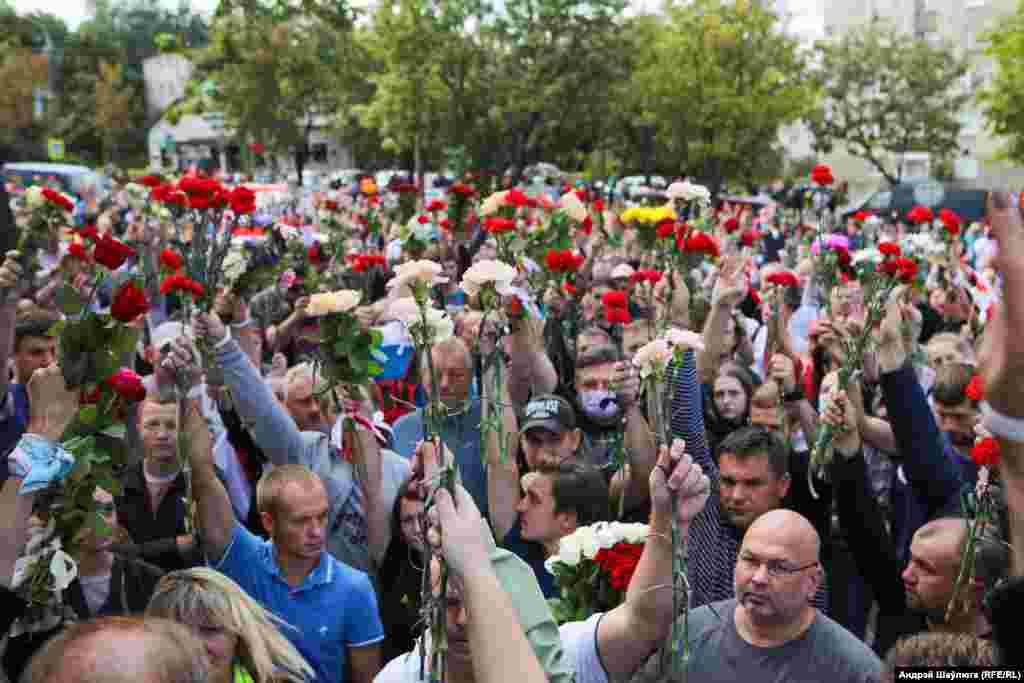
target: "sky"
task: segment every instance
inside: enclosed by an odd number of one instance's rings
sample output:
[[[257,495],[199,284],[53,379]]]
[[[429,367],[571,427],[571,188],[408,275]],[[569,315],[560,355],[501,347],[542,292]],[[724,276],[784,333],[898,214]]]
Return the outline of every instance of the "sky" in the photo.
[[[791,17],[790,29],[796,34],[807,40],[812,40],[822,36],[824,22],[821,5],[822,0],[775,0],[774,4]],[[86,0],[14,0],[14,8],[20,13],[27,13],[38,10],[50,12],[62,17],[73,30],[87,17]],[[192,7],[204,13],[211,13],[217,4],[217,0],[191,0]],[[660,5],[660,0],[631,0],[638,8],[653,9]],[[168,7],[177,7],[177,0],[160,0]]]

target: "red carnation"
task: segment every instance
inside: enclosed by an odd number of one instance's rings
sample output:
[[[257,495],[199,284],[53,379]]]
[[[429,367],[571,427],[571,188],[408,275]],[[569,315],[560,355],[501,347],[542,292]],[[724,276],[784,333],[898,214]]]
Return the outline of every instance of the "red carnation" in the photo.
[[[741,236],[740,240],[743,245],[752,248],[756,240],[760,239],[761,235],[756,229],[751,229],[744,232]]]
[[[657,238],[667,238],[672,236],[675,231],[675,222],[667,219],[657,224],[656,229],[656,234]]]
[[[916,280],[918,272],[918,264],[914,259],[900,258],[896,262],[899,271],[898,276],[901,282],[905,284],[911,284]]]
[[[431,220],[429,216],[424,215],[420,215],[417,217],[417,221],[422,225],[428,224]]]
[[[767,282],[778,286],[787,287],[799,287],[799,280],[795,274],[789,271],[780,271],[770,274],[767,278]]]
[[[641,282],[649,282],[653,284],[657,283],[663,278],[663,274],[661,272],[653,270],[640,270],[633,273],[630,277],[631,282],[635,284]]]
[[[685,251],[704,253],[712,257],[719,257],[719,250],[717,245],[711,237],[702,231],[692,231],[685,240]]]
[[[264,144],[260,143],[253,143],[249,145],[249,148],[254,154],[261,155],[264,153],[266,148]]]
[[[42,193],[45,199],[52,203],[57,205],[69,212],[74,211],[74,203],[68,199],[65,195],[50,188],[43,188]]]
[[[930,208],[922,206],[915,206],[907,215],[907,219],[916,225],[920,225],[930,223],[934,220],[934,214]]]
[[[308,251],[308,257],[311,263],[317,266],[322,266],[326,260],[321,250],[320,243],[315,241]]]
[[[984,379],[979,375],[974,375],[971,379],[965,390],[966,396],[971,400],[976,403],[980,402],[984,400]]]
[[[629,312],[627,308],[605,308],[605,316],[608,323],[615,324],[629,324],[632,320]]]
[[[582,223],[578,227],[579,231],[588,236],[592,233],[593,226],[592,217],[588,214]]]
[[[158,187],[162,184],[162,180],[160,176],[156,175],[146,175],[139,179],[139,183],[147,187],[154,188]]]
[[[256,197],[254,192],[248,188],[243,186],[238,186],[227,196],[232,212],[237,215],[250,214],[256,210]]]
[[[69,245],[69,249],[68,254],[73,258],[83,261],[88,262],[90,259],[88,252],[82,243],[75,242]]]
[[[490,217],[485,220],[485,229],[488,233],[495,234],[514,231],[516,228],[516,224],[514,220],[500,217]]]
[[[593,204],[593,210],[598,212],[605,211],[605,202],[601,199],[596,199]]]
[[[959,215],[950,209],[941,209],[939,213],[939,219],[951,236],[956,236],[960,233],[961,227],[961,219]]]
[[[529,206],[530,200],[522,191],[517,188],[508,191],[503,202],[505,205],[520,208]]]
[[[82,228],[74,232],[81,237],[95,242],[99,239],[99,234],[97,228],[93,225],[87,225]]]
[[[212,200],[209,195],[201,194],[188,195],[188,208],[195,210],[206,210],[211,208]]]
[[[425,210],[432,213],[435,212],[443,211],[447,209],[447,204],[439,199],[434,199],[427,205]]]
[[[828,186],[833,184],[834,180],[831,168],[826,165],[818,165],[813,168],[811,175],[811,178],[814,183],[821,186]]]
[[[731,217],[724,222],[723,226],[727,233],[731,234],[739,229],[739,220],[735,217]]]
[[[177,291],[193,294],[193,299],[203,295],[205,287],[184,275],[178,274],[167,277],[161,284],[160,292],[165,295]]]
[[[177,271],[181,269],[183,265],[183,260],[181,256],[169,249],[164,249],[160,255],[160,264],[172,271]]]
[[[451,230],[451,223],[449,219],[445,218],[439,221],[439,227],[445,230]]]
[[[564,285],[564,289],[567,294],[574,297],[579,296],[580,293],[577,287],[571,283],[567,282]]]
[[[448,190],[450,194],[455,194],[465,198],[467,198],[475,194],[476,190],[472,187],[460,182],[452,185]]]
[[[986,437],[976,444],[971,451],[971,456],[973,460],[979,467],[984,466],[989,467],[999,465],[1000,459],[1000,447],[998,441],[992,437]]]
[[[756,306],[761,306],[762,300],[757,290],[753,288],[748,288],[748,294],[751,299]]]
[[[148,311],[150,307],[146,299],[145,292],[132,281],[128,281],[115,292],[110,309],[111,316],[122,323],[129,323]]]
[[[883,242],[878,244],[878,249],[881,254],[885,256],[892,256],[897,258],[901,257],[901,249],[897,244],[890,242]]]
[[[626,308],[628,305],[628,299],[625,292],[615,290],[604,293],[602,300],[603,305],[607,308]]]
[[[96,262],[112,270],[118,269],[131,257],[135,256],[136,252],[132,248],[125,244],[114,239],[108,235],[106,235],[96,242],[93,256]]]
[[[110,387],[122,398],[131,403],[136,403],[144,400],[147,392],[140,376],[132,370],[128,368],[121,368],[104,381]]]
[[[853,215],[853,219],[858,222],[862,223],[866,221],[871,215],[868,211],[860,210]]]

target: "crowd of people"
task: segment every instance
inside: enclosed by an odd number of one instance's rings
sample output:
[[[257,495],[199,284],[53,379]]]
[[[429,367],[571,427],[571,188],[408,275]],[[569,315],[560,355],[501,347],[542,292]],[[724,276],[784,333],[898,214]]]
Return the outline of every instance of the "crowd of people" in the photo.
[[[0,269],[0,435],[0,570],[4,673],[13,681],[397,682],[435,675],[419,654],[431,645],[423,604],[445,587],[447,612],[444,677],[452,682],[666,680],[665,656],[683,658],[682,675],[696,681],[881,681],[906,666],[1017,666],[1011,635],[1018,594],[1024,386],[1024,225],[1017,197],[993,192],[986,221],[955,232],[939,253],[944,228],[921,220],[709,205],[702,209],[716,256],[673,271],[623,217],[626,207],[583,185],[564,189],[588,214],[571,234],[571,276],[536,286],[535,272],[565,270],[564,263],[507,256],[502,231],[488,221],[490,199],[480,186],[457,230],[448,204],[421,201],[411,214],[363,186],[326,194],[311,213],[244,230],[240,241],[270,240],[277,230],[302,243],[318,282],[343,281],[365,295],[354,315],[387,346],[387,367],[363,392],[324,388],[315,350],[327,344],[306,271],[289,269],[252,297],[225,285],[207,313],[189,309],[180,293],[155,291],[134,324],[142,340],[124,362],[142,376],[146,394],[127,420],[128,467],[92,495],[105,523],[83,526],[58,617],[39,618],[17,581],[19,563],[49,519],[55,448],[84,401],[60,369],[62,290],[87,288],[93,272],[75,248],[82,230],[55,229],[35,273],[11,250]],[[548,602],[564,591],[547,562],[578,529],[614,520],[648,524],[650,531],[623,598],[579,619],[556,623]],[[137,247],[121,272],[142,272],[141,254],[180,250],[197,230],[232,230],[232,224],[167,227],[168,215],[129,209],[127,190],[95,218],[99,233]],[[418,349],[391,307],[408,292],[388,281],[407,264],[424,260],[441,266],[434,293],[455,328],[451,337]],[[856,277],[821,278],[822,232],[856,263],[889,244],[919,255],[920,276],[877,303]],[[655,390],[633,358],[666,328],[700,333],[700,343],[674,356],[663,386]],[[475,264],[506,261],[516,272],[493,315],[463,278]],[[510,229],[531,233],[552,220],[551,197],[529,198]],[[686,547],[687,594],[680,607],[673,599],[673,529]],[[30,211],[3,193],[0,222],[28,230]],[[673,233],[697,212],[671,192],[651,202],[672,209]],[[823,425],[834,434],[828,466],[819,468],[814,451]],[[650,393],[664,393],[669,439],[660,438]],[[427,483],[454,463],[459,484],[431,493]],[[857,337],[871,338],[852,378],[846,374]],[[684,652],[669,642],[681,620],[687,624]],[[607,315],[617,292],[625,295],[626,316]],[[100,288],[90,306],[110,308],[113,292]],[[978,499],[994,501],[978,525]]]

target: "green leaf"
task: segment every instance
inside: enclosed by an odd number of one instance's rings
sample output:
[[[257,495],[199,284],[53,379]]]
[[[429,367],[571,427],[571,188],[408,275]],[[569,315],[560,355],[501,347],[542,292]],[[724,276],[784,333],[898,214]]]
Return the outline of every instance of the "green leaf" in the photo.
[[[367,372],[372,376],[376,376],[380,374],[384,371],[384,368],[375,362],[371,361],[367,366]]]
[[[117,439],[124,439],[126,436],[126,425],[122,424],[114,424],[102,430],[101,433],[107,436]]]
[[[91,425],[97,421],[99,413],[97,405],[87,405],[80,408],[78,419],[84,424]]]
[[[84,309],[84,302],[80,293],[75,289],[69,285],[64,285],[57,289],[56,298],[56,302],[61,309],[66,315],[73,316],[78,314]]]

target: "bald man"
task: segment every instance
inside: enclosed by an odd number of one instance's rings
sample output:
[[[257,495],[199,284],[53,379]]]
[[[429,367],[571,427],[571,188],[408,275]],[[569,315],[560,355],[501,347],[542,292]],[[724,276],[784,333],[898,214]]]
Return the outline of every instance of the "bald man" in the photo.
[[[202,642],[187,628],[173,621],[147,617],[108,617],[71,625],[47,643],[35,656],[21,678],[22,683],[202,683],[208,680],[209,668]]]
[[[910,545],[910,559],[902,575],[907,608],[926,617],[929,630],[940,630],[962,632],[984,637],[990,633],[990,626],[981,608],[986,583],[1009,568],[1001,565],[1008,557],[995,557],[991,554],[978,553],[976,565],[978,582],[973,591],[965,591],[962,597],[966,598],[965,608],[954,612],[947,621],[946,612],[956,586],[963,551],[968,535],[968,522],[960,518],[940,518],[927,523],[916,532]],[[993,544],[986,539],[985,547]]]
[[[763,514],[747,530],[739,552],[734,574],[735,598],[699,607],[691,613],[689,621],[690,661],[686,676],[704,683],[734,683],[738,681],[785,681],[789,683],[860,683],[881,681],[883,669],[882,662],[866,645],[818,610],[810,602],[823,578],[819,557],[820,540],[812,524],[800,514],[779,508]],[[655,655],[644,668],[641,680],[659,680],[659,655]]]

